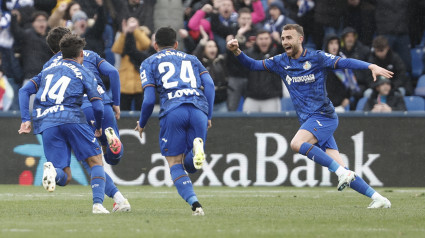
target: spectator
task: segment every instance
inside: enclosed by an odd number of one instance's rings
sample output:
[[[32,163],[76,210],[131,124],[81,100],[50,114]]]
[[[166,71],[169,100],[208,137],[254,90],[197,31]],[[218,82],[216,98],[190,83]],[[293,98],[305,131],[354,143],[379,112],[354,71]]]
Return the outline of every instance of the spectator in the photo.
[[[333,70],[328,70],[326,78],[326,88],[328,96],[335,108],[336,112],[344,112],[346,107],[350,105],[350,82],[354,83],[354,89],[356,89],[356,85],[355,77],[353,73],[350,69],[337,69]],[[325,47],[324,51],[333,55],[339,56],[346,58],[343,54],[342,56],[339,50],[339,46],[340,40],[336,35],[329,35],[325,43],[326,47]]]
[[[241,8],[238,12],[238,21],[237,19],[238,24],[237,27],[233,33],[234,38],[238,39],[240,46],[244,49],[252,48],[255,43],[255,38],[258,30],[257,30],[255,26],[252,25],[252,18],[251,11],[247,8]]]
[[[154,27],[154,18],[153,20],[154,12],[154,6],[156,1],[154,0],[125,0],[123,6],[119,6],[121,7],[120,17],[117,19],[125,19],[131,17],[138,19],[140,25],[142,26],[146,26],[150,31],[150,32],[154,32],[155,28]]]
[[[391,80],[392,84],[392,88],[399,91],[403,96],[412,92],[410,81],[406,73],[406,69],[405,65],[401,59],[398,54],[392,51],[389,44],[387,40],[384,36],[377,36],[373,41],[372,46],[374,50],[368,62],[372,63],[391,71],[394,72],[393,78]],[[365,96],[370,95],[370,89],[369,92],[365,92]],[[370,78],[370,83],[373,80]]]
[[[375,19],[376,21],[376,34],[385,36],[388,41],[390,48],[399,55],[403,62],[407,71],[411,71],[411,58],[410,51],[409,24],[408,7],[409,1],[391,0],[377,0],[376,3]]]
[[[282,30],[282,27],[287,24],[295,24],[295,21],[285,15],[285,11],[284,7],[283,2],[279,1],[280,0],[276,0],[271,3],[270,3],[268,12],[270,16],[266,21],[264,25],[264,29],[271,33],[273,40],[277,42],[280,42],[280,38]]]
[[[344,16],[344,23],[343,23],[345,27],[353,27],[358,34],[358,39],[363,43],[370,46],[372,42],[375,29],[375,21],[374,12],[375,8],[373,4],[373,0],[347,0],[347,10]]]
[[[73,28],[72,26],[73,33],[85,38],[87,44],[86,45],[85,49],[94,51],[104,58],[105,56],[104,52],[105,46],[102,36],[105,28],[106,22],[105,10],[103,6],[103,0],[95,0],[98,4],[96,19],[93,25],[91,23],[89,26],[88,17],[84,11],[78,11],[73,14],[72,18]]]
[[[0,63],[0,111],[8,111],[11,106],[13,102],[14,95],[14,91],[13,87],[9,84],[8,78],[3,74],[3,70],[1,66],[1,61]]]
[[[216,42],[219,49],[219,53],[226,53],[226,43],[229,35],[231,37],[237,27],[237,20],[238,14],[234,10],[233,2],[230,0],[221,0],[218,6],[218,13],[213,12],[211,15],[211,25],[212,31],[214,35],[214,39]]]
[[[208,71],[212,78],[214,82],[215,88],[214,111],[223,112],[228,112],[227,103],[227,79],[226,64],[225,55],[218,55],[218,48],[216,44],[213,40],[208,40],[208,34],[201,28],[202,36],[203,36],[198,45],[194,50],[193,55],[197,56],[202,63]]]
[[[348,58],[352,58],[364,61],[368,61],[370,54],[370,49],[359,41],[357,33],[355,29],[351,27],[345,27],[342,33],[341,40],[341,52]],[[368,70],[352,70],[357,80],[357,83],[359,88],[359,92],[353,95],[355,97],[354,106],[358,100],[363,96],[363,92],[370,87],[370,78]]]
[[[22,29],[19,25],[18,19],[19,19],[20,14],[16,9],[13,13],[11,29],[13,36],[16,41],[16,43],[20,45],[21,51],[21,58],[23,71],[24,75],[24,79],[29,80],[40,72],[43,68],[43,64],[51,58],[53,54],[46,42],[46,38],[48,30],[47,21],[48,17],[47,13],[41,11],[37,11],[33,13],[32,18],[32,27],[28,29]]]
[[[282,86],[282,79],[277,75],[267,71],[249,71],[248,75],[247,92],[247,96],[244,102],[243,109],[244,112],[280,112],[281,110]],[[257,33],[254,47],[246,51],[247,55],[254,59],[259,60],[267,59],[276,55],[279,53],[277,49],[273,47],[273,43],[271,35],[268,31],[262,30]]]
[[[137,51],[135,49],[139,51],[145,50],[149,48],[151,41],[144,31],[139,28],[138,19],[131,17],[127,20],[123,20],[122,27],[122,32],[112,46],[112,52],[122,55],[121,61],[119,69],[121,88],[121,110],[127,111],[132,109],[132,104],[134,104],[135,110],[140,110],[143,98],[139,74],[139,69],[141,61],[141,57],[136,55]],[[136,48],[133,47],[135,43]]]
[[[53,27],[61,26],[65,27],[72,28],[72,17],[74,13],[81,10],[80,4],[72,1],[68,3],[66,2],[61,2],[59,5],[49,18],[48,20],[48,24],[50,28],[55,28]]]
[[[201,25],[203,29],[208,33],[209,37],[209,39],[214,39],[213,33],[212,33],[211,29],[211,25],[209,21],[205,19],[205,16],[213,11],[213,7],[209,4],[205,4],[202,8],[196,11],[195,13],[190,19],[188,23],[189,32],[191,37],[196,41],[198,41],[201,35],[200,30]]]
[[[364,111],[379,112],[407,111],[403,96],[396,90],[392,90],[391,83],[389,79],[382,76],[378,76],[378,78],[374,85],[374,90],[371,96],[365,104]]]
[[[250,9],[252,22],[254,25],[260,23],[264,20],[265,20],[265,12],[263,8],[263,6],[260,0],[237,0],[236,3],[236,11],[239,12],[239,10],[243,8],[247,8]]]

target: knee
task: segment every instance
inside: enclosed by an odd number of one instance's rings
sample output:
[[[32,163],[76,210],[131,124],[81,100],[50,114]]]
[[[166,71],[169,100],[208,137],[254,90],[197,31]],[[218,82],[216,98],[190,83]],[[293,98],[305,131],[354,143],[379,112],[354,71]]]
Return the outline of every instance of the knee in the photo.
[[[299,140],[296,140],[294,137],[290,143],[290,145],[291,149],[295,152],[299,152],[300,149],[303,142]]]
[[[101,154],[87,158],[87,163],[89,164],[90,168],[97,165],[103,166],[103,164]]]

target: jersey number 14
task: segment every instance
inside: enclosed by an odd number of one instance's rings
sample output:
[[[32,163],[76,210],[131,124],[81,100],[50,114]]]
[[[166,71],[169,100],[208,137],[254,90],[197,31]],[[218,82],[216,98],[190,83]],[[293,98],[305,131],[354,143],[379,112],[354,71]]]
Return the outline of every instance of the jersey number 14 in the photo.
[[[45,77],[46,81],[46,83],[40,100],[43,102],[46,101],[46,96],[47,96],[55,101],[56,99],[55,104],[60,104],[63,102],[66,89],[68,86],[71,80],[68,76],[62,76],[50,89],[50,85],[52,81],[54,74],[50,74]],[[59,88],[59,92],[57,94],[56,92]]]

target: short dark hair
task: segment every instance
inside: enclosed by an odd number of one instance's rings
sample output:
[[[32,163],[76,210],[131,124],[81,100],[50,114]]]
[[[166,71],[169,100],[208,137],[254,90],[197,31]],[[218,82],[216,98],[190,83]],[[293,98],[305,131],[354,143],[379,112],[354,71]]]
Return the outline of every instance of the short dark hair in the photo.
[[[68,4],[63,17],[64,20],[72,20],[70,13],[70,10],[73,5],[78,4],[79,6],[79,3],[74,1],[72,1]]]
[[[63,27],[56,27],[52,29],[51,29],[48,34],[46,38],[47,43],[51,50],[55,53],[59,52],[60,51],[60,47],[59,44],[61,39],[66,35],[71,34],[71,32],[69,28]]]
[[[175,44],[176,40],[176,31],[170,27],[162,27],[158,29],[155,34],[155,41],[159,47],[173,46]]]
[[[283,26],[282,30],[295,30],[301,35],[304,37],[304,33],[303,28],[301,25],[295,24],[287,24]]]
[[[262,30],[258,30],[256,34],[257,37],[262,34],[265,34],[266,33],[270,35],[270,32],[264,29],[260,29]]]
[[[251,14],[251,10],[249,8],[245,7],[244,7],[240,9],[239,8],[238,15],[239,17],[242,13],[246,13]]]
[[[372,45],[372,47],[376,50],[380,51],[390,46],[389,45],[389,44],[387,39],[383,36],[378,36],[373,40]]]
[[[37,17],[42,16],[46,18],[46,21],[49,17],[48,14],[44,11],[36,11],[32,13],[31,18],[31,22],[34,22],[35,21]]]
[[[81,50],[85,47],[86,43],[85,39],[78,36],[79,35],[73,34],[69,34],[64,36],[63,37],[59,43],[63,58],[77,58],[79,55]]]

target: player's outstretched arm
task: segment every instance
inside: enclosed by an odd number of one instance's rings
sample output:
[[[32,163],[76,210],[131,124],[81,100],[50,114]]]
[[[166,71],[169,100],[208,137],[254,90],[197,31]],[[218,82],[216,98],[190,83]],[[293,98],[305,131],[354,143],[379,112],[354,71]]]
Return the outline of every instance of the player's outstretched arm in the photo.
[[[226,46],[228,50],[232,51],[241,64],[245,66],[247,68],[254,71],[260,71],[267,70],[264,68],[263,61],[261,60],[255,60],[251,58],[246,55],[239,49],[239,45],[237,40],[235,39],[231,39],[233,40],[228,41]]]
[[[155,103],[155,89],[156,88],[148,86],[150,87],[145,87],[144,92],[144,99],[142,105],[141,112],[139,120],[135,129],[135,131],[139,131],[139,135],[141,139],[142,137],[142,133],[147,123],[149,118],[152,114]]]
[[[383,76],[387,78],[392,78],[394,73],[379,66],[375,64],[372,64],[367,67],[371,70],[374,81],[376,81],[376,77],[379,76]]]
[[[215,95],[215,88],[213,80],[209,74],[210,73],[205,73],[201,75],[201,79],[203,83],[204,89],[204,93],[209,105],[208,118],[208,128],[210,128],[212,127],[212,123],[211,122],[213,110]]]
[[[26,134],[30,133],[31,129],[31,124],[30,120],[31,120],[29,109],[29,107],[30,95],[34,94],[37,92],[37,88],[34,82],[35,81],[31,81],[27,83],[19,90],[19,102],[22,122],[19,131],[18,129],[19,134]]]

